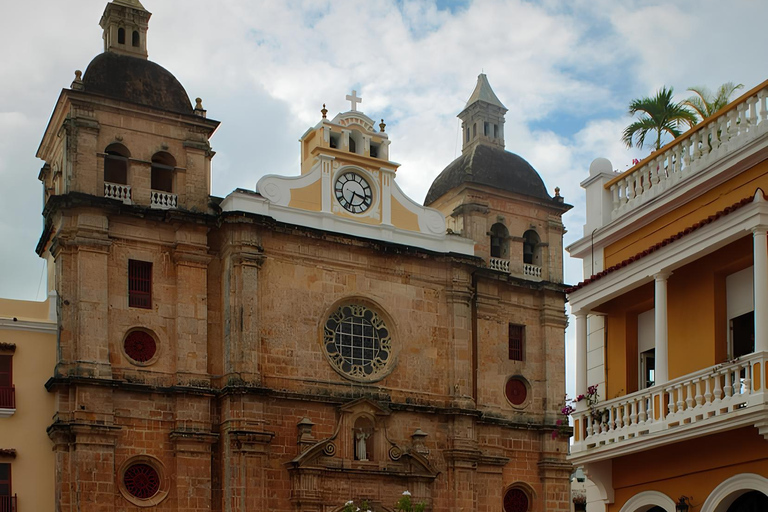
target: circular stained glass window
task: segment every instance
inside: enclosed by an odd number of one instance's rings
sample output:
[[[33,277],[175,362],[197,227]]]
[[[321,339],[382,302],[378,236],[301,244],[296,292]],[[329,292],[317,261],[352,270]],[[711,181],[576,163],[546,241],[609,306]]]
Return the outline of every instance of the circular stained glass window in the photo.
[[[146,363],[153,359],[157,351],[157,345],[155,339],[147,332],[140,330],[136,330],[129,333],[124,340],[124,350],[127,356],[137,363]]]
[[[130,466],[124,471],[123,481],[126,491],[132,496],[139,499],[150,499],[160,490],[160,477],[156,469],[148,464],[142,463],[138,463]]]
[[[505,391],[506,396],[510,403],[514,405],[522,405],[527,399],[527,385],[521,378],[513,377],[507,381]]]
[[[375,311],[364,305],[356,304],[347,304],[341,306],[330,315],[324,326],[323,342],[326,354],[333,367],[344,376],[357,380],[370,381],[382,377],[392,357],[390,332],[383,318]]]
[[[529,502],[528,497],[525,492],[518,488],[513,488],[508,490],[504,497],[504,512],[528,512],[529,508]]]

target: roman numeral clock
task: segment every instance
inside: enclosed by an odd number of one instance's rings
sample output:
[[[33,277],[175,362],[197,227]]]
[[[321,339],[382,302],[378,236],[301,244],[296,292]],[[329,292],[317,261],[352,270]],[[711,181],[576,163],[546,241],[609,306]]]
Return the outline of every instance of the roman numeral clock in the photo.
[[[373,198],[371,187],[365,178],[356,172],[344,172],[339,175],[336,180],[334,186],[335,196],[340,205],[349,212],[357,214],[365,212],[371,206]]]

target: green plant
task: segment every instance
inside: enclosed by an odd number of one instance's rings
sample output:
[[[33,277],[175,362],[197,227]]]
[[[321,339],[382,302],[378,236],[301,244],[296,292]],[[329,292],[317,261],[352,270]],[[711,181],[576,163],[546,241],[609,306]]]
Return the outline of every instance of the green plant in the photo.
[[[402,512],[423,512],[426,507],[426,503],[422,502],[413,504],[410,491],[405,490],[395,505],[395,510]]]

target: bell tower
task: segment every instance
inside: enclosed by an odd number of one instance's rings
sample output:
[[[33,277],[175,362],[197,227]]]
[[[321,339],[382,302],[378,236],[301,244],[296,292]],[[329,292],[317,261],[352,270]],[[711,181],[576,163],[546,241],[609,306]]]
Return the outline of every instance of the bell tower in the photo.
[[[104,51],[148,59],[146,39],[148,24],[151,15],[138,0],[115,0],[107,4],[99,24],[103,28]]]
[[[464,109],[458,116],[462,122],[462,137],[463,143],[462,154],[467,154],[478,144],[484,144],[504,149],[504,117],[507,110],[494,93],[485,74],[480,74],[475,88]]]

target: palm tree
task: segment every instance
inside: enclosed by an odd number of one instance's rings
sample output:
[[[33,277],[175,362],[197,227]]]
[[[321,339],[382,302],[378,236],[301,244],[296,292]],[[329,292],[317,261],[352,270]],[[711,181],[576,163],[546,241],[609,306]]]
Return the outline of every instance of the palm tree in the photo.
[[[689,87],[688,91],[694,92],[696,96],[693,96],[684,101],[683,104],[693,109],[700,118],[702,120],[709,117],[727,105],[736,90],[743,88],[743,84],[734,85],[733,82],[726,82],[719,87],[714,95],[705,87]]]
[[[655,145],[656,150],[661,149],[661,141],[663,133],[668,133],[676,138],[681,134],[681,126],[686,124],[690,127],[696,124],[696,115],[682,103],[672,102],[673,88],[664,86],[652,97],[645,97],[633,100],[629,106],[629,115],[640,113],[639,119],[628,126],[624,131],[622,140],[629,149],[634,145],[639,148],[643,147],[648,131],[655,131],[657,135]]]

